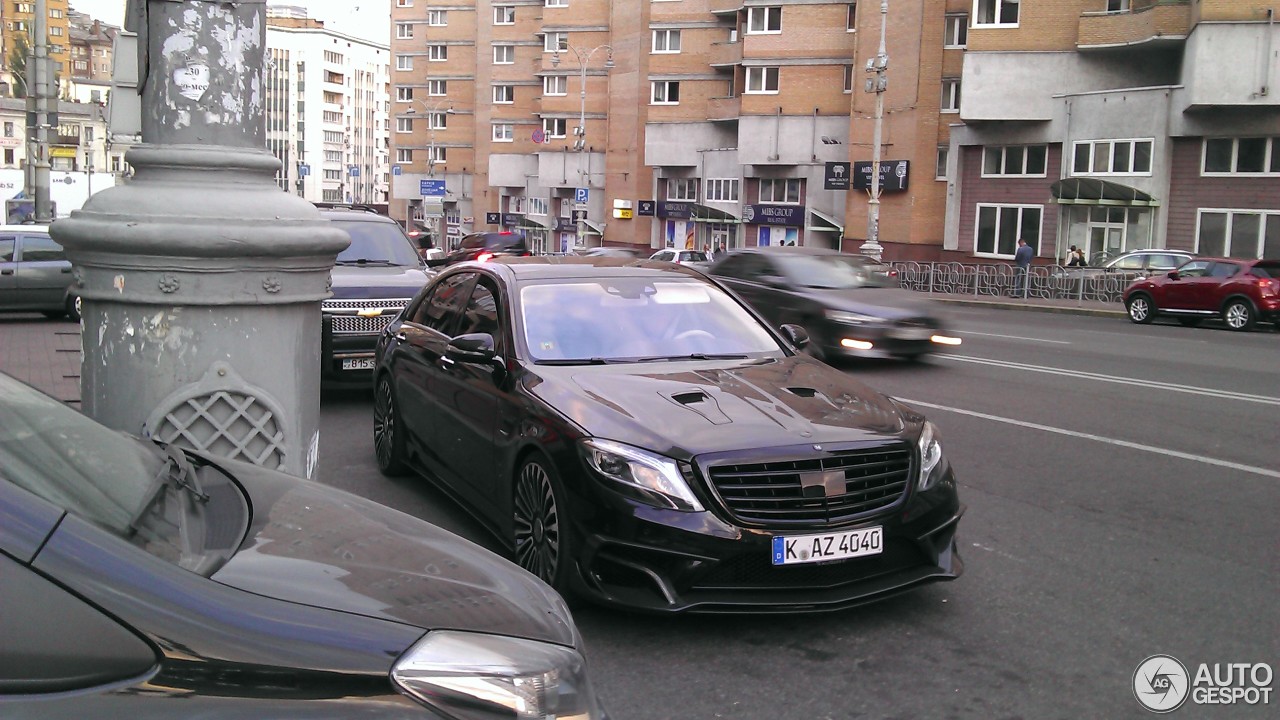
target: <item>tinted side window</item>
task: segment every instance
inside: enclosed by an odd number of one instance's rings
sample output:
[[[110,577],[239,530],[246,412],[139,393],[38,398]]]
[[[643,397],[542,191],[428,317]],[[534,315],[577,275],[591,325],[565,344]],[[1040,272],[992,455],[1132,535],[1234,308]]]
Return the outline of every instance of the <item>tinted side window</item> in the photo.
[[[1123,270],[1134,270],[1143,268],[1146,257],[1139,255],[1134,256],[1130,256],[1118,259],[1112,267]]]
[[[1217,278],[1226,278],[1231,277],[1239,272],[1240,266],[1230,263],[1214,263],[1210,269],[1209,276]]]
[[[457,273],[446,278],[436,285],[431,294],[420,306],[414,321],[445,334],[449,335],[458,318],[462,313],[470,286],[476,277],[474,273]]]
[[[472,235],[463,238],[459,247],[465,249],[471,249],[484,247],[485,240],[483,235]]]
[[[1209,266],[1209,262],[1205,261],[1193,261],[1181,266],[1178,270],[1181,277],[1200,277],[1205,276]]]
[[[503,334],[496,294],[487,281],[478,281],[464,310],[456,335],[474,333],[488,333],[494,337],[496,347],[501,351]]]
[[[1174,269],[1177,265],[1185,259],[1175,255],[1157,254],[1148,256],[1147,268],[1158,269]]]
[[[27,235],[23,236],[21,262],[59,261],[66,259],[64,248],[48,237],[43,235]]]
[[[740,255],[728,257],[717,266],[716,270],[716,274],[737,279],[745,279],[744,269],[747,267],[747,257]]]
[[[16,238],[11,236],[0,237],[0,262],[14,262]]]

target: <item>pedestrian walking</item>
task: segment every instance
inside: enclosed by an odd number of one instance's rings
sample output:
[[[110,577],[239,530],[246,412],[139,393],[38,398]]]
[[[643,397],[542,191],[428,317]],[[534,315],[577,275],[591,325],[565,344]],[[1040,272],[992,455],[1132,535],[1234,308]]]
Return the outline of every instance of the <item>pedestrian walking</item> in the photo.
[[[1017,249],[1015,253],[1015,262],[1017,267],[1016,274],[1014,296],[1026,297],[1028,289],[1028,275],[1034,254],[1033,249],[1020,237],[1017,242]]]

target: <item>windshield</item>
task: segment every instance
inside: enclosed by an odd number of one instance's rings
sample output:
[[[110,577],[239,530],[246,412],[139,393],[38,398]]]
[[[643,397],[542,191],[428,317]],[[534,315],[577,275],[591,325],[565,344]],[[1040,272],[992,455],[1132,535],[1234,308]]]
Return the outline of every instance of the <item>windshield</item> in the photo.
[[[582,360],[624,362],[628,361],[709,356],[760,357],[783,352],[777,341],[738,303],[715,286],[696,280],[633,277],[592,280],[572,280],[524,286],[520,292],[523,330],[531,359],[537,361]]]
[[[682,262],[707,262],[708,259],[704,253],[700,251],[681,251],[679,254],[679,260]]]
[[[1251,274],[1256,276],[1266,278],[1275,278],[1280,279],[1280,262],[1258,262],[1252,267]]]
[[[867,262],[863,258],[834,254],[830,255],[810,255],[774,256],[789,281],[799,286],[824,289],[843,289],[863,287],[888,287],[894,285],[889,277],[887,266]]]
[[[377,222],[334,220],[333,224],[347,232],[351,239],[351,244],[337,256],[337,264],[368,264],[417,267],[419,263],[418,255],[412,243],[397,224],[390,222]]]

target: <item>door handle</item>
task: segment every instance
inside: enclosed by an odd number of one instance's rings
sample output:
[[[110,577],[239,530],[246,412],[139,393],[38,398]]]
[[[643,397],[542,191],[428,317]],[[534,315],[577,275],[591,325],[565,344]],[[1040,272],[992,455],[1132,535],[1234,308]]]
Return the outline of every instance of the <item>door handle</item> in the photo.
[[[63,268],[59,271],[63,274],[69,274],[72,272],[71,268]]]
[[[16,271],[7,268],[0,270],[0,275],[14,275]]]

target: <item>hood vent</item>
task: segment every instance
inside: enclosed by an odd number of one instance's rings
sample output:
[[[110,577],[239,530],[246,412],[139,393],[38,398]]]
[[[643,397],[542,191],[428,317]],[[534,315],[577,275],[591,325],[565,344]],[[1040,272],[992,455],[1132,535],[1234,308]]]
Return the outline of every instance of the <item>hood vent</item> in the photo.
[[[698,414],[713,424],[718,425],[728,424],[733,421],[721,410],[716,400],[700,390],[689,390],[672,393],[665,397],[678,405]]]

